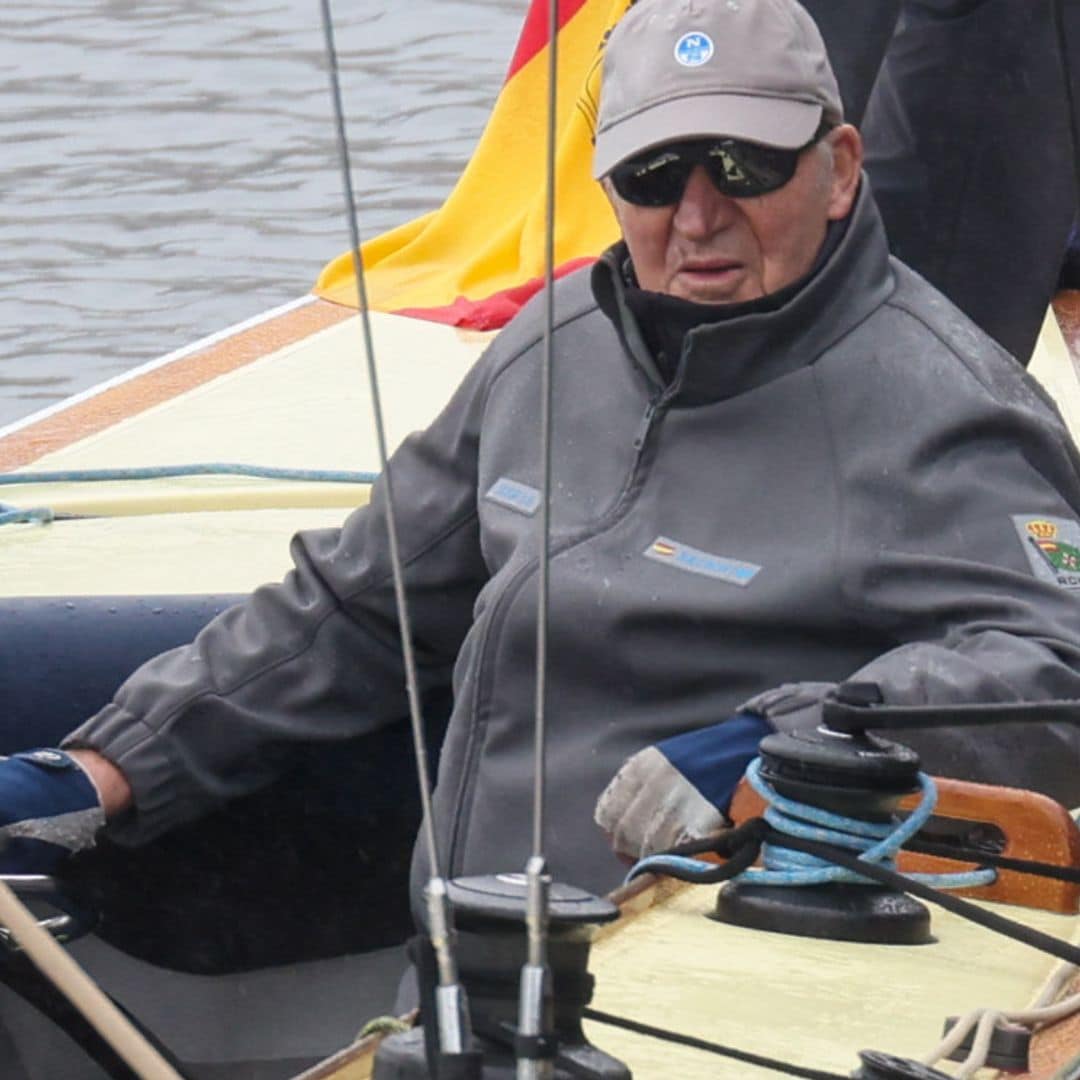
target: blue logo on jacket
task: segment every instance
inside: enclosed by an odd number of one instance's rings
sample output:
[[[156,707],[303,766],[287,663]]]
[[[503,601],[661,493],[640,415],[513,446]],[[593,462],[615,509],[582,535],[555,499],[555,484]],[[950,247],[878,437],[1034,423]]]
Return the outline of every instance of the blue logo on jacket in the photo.
[[[533,516],[540,505],[541,495],[537,489],[506,477],[500,477],[487,492],[485,498],[509,509],[528,516]]]
[[[688,546],[664,537],[658,537],[644,552],[646,557],[671,565],[676,568],[731,583],[743,587],[747,586],[762,568],[757,565],[711,554]]]

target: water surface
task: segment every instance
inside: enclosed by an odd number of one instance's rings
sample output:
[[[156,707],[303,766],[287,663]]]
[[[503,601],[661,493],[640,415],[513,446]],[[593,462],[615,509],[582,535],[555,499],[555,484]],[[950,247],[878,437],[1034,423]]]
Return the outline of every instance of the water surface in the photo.
[[[317,0],[39,0],[32,4],[4,4],[0,24],[0,426],[108,377],[307,292],[324,261],[348,247]],[[334,11],[362,232],[366,238],[439,205],[475,145],[508,65],[528,0],[336,0]]]

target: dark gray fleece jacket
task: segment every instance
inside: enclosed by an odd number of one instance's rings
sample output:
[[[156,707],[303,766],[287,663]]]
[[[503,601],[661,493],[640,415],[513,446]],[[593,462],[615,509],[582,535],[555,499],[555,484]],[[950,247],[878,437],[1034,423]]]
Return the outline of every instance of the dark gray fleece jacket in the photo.
[[[873,679],[890,703],[920,703],[1080,697],[1080,561],[1080,465],[1058,413],[1023,369],[919,277],[891,258],[866,184],[843,239],[811,280],[779,309],[702,326],[688,333],[674,380],[662,386],[625,302],[615,253],[558,283],[556,301],[550,646],[547,695],[550,864],[557,877],[604,892],[624,873],[591,820],[595,800],[625,758],[649,743],[726,718],[749,697],[785,682]],[[390,463],[421,680],[426,688],[453,681],[455,704],[438,771],[435,825],[449,874],[521,870],[528,854],[538,559],[539,415],[543,308],[534,302],[500,334],[432,425],[403,444]],[[136,811],[109,830],[136,843],[272,779],[290,743],[355,736],[407,714],[385,533],[384,485],[377,484],[371,502],[337,529],[300,533],[293,542],[294,571],[215,620],[193,643],[146,664],[67,744],[95,747],[122,767],[135,789]],[[1029,786],[1080,803],[1080,731],[1036,725],[1020,729],[935,731],[916,740],[931,771]]]

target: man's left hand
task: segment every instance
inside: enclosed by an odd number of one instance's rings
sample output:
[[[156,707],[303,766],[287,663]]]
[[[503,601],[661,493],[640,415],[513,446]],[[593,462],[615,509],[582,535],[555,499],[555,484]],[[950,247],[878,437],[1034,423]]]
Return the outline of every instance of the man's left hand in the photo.
[[[635,860],[687,841],[707,836],[728,825],[726,814],[736,786],[750,761],[756,756],[759,741],[774,728],[760,716],[745,711],[722,723],[676,736],[646,748],[629,758],[600,796],[594,814],[595,822],[608,834],[616,852]]]

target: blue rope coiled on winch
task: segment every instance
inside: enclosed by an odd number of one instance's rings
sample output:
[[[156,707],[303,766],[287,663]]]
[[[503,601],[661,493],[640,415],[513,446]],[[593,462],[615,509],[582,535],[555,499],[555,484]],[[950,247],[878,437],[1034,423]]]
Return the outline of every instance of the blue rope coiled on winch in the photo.
[[[904,843],[911,839],[932,815],[938,796],[933,779],[920,771],[918,779],[922,793],[920,803],[905,820],[880,823],[851,818],[782,796],[761,776],[760,757],[752,762],[746,773],[749,784],[769,803],[763,818],[778,833],[829,844],[857,852],[860,860],[895,870],[895,858]],[[877,884],[872,880],[823,859],[773,843],[763,843],[761,853],[764,868],[745,869],[732,879],[754,884],[793,887],[835,883]],[[649,856],[636,863],[627,880],[646,872],[671,875],[690,881],[703,876],[714,879],[717,865],[687,856],[669,853]],[[909,874],[904,876],[941,889],[967,888],[989,884],[996,880],[996,871],[990,868],[946,874]]]

